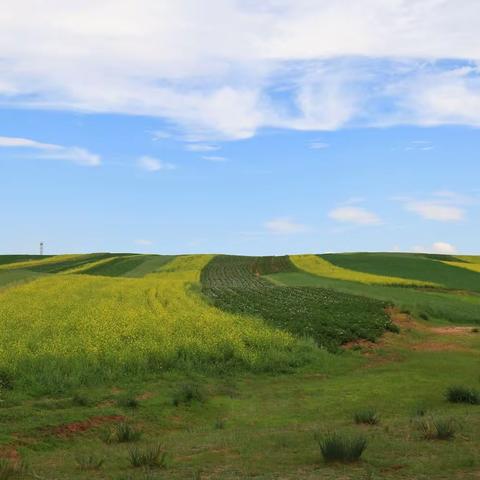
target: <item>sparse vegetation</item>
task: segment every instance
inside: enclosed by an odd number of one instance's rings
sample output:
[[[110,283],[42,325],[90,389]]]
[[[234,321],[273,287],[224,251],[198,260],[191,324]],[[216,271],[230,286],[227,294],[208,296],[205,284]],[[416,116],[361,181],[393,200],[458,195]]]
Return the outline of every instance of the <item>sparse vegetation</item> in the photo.
[[[181,385],[175,393],[172,401],[173,405],[178,406],[184,404],[188,405],[194,402],[198,402],[203,403],[207,400],[207,395],[205,389],[198,384],[189,382]]]
[[[105,459],[94,454],[82,454],[75,457],[77,464],[80,470],[85,471],[98,470],[104,465]]]
[[[129,459],[132,466],[138,468],[138,467],[159,468],[167,468],[168,464],[168,457],[167,452],[164,451],[160,445],[151,446],[142,448],[131,448],[129,451]]]

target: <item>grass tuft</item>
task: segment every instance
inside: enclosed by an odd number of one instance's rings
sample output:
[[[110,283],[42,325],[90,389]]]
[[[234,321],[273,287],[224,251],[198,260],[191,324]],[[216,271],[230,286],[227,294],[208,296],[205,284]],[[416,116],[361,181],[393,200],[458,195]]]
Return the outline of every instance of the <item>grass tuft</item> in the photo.
[[[94,454],[86,454],[84,455],[80,455],[76,456],[76,460],[78,467],[83,471],[98,470],[103,466],[105,459]]]
[[[443,418],[436,418],[430,417],[428,418],[424,418],[418,422],[418,428],[422,434],[423,438],[430,440],[449,440],[453,439],[456,433],[457,429],[457,423],[454,419],[450,418],[445,419]]]
[[[377,425],[381,419],[375,409],[371,408],[365,408],[367,409],[360,410],[354,413],[354,417],[355,423],[360,424]]]
[[[181,385],[174,395],[172,402],[174,406],[178,406],[182,404],[188,405],[194,402],[204,403],[208,399],[205,390],[199,385],[195,383],[188,383]]]
[[[26,473],[26,466],[22,463],[18,464],[8,459],[0,458],[0,480],[4,480],[17,479],[23,478]]]
[[[351,436],[335,432],[322,436],[316,435],[316,441],[318,442],[323,458],[326,463],[334,462],[351,463],[359,460],[367,446],[367,440],[363,435]]]
[[[476,405],[480,404],[480,394],[477,390],[470,388],[462,386],[452,386],[447,389],[446,393],[446,397],[449,402],[454,403],[464,403],[469,404]]]
[[[168,460],[167,453],[163,451],[160,445],[156,445],[156,446],[144,448],[145,449],[133,448],[129,450],[129,457],[131,465],[136,468],[142,467],[155,468],[155,467],[162,468],[167,468],[168,464]]]
[[[73,405],[78,406],[85,407],[90,405],[91,403],[90,399],[84,395],[79,394],[75,394],[72,398],[72,403]]]

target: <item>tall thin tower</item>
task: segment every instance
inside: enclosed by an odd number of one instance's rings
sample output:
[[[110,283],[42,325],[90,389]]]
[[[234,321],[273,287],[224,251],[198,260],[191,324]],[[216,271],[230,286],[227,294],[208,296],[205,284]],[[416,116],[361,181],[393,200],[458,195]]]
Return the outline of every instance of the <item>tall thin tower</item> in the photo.
[[[40,242],[40,256],[43,256],[44,252],[44,242]]]

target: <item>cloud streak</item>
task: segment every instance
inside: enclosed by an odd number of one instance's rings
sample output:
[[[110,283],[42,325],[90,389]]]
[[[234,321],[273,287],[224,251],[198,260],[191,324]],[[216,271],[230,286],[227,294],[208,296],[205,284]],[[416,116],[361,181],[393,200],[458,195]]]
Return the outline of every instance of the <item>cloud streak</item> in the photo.
[[[367,226],[378,225],[382,223],[380,217],[376,214],[362,207],[352,206],[341,206],[330,211],[328,216],[332,219],[338,222],[362,226]]]
[[[79,165],[88,166],[97,166],[101,164],[101,156],[90,152],[86,149],[74,146],[70,147],[54,144],[44,143],[26,138],[0,136],[0,148],[19,149],[24,149],[36,152],[32,155],[36,158],[68,161]]]

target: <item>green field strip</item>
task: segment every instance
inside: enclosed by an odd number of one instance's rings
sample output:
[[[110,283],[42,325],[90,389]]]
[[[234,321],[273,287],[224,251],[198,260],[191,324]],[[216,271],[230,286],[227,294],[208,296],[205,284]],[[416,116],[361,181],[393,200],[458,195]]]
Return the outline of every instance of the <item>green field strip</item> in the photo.
[[[139,278],[159,270],[173,260],[176,256],[162,255],[136,255],[132,255],[112,258],[110,261],[102,262],[98,262],[90,268],[88,267],[79,272],[83,274],[116,277],[125,276],[123,277]]]
[[[289,258],[297,268],[312,274],[331,278],[370,284],[416,286],[441,286],[432,282],[427,282],[407,279],[396,277],[372,274],[351,270],[336,266],[318,255],[293,255]]]
[[[360,272],[378,275],[393,276],[413,280],[437,283],[451,289],[473,291],[480,292],[480,274],[476,272],[450,265],[437,260],[418,255],[378,253],[353,253],[351,254],[329,254],[321,255],[322,258],[339,267]]]
[[[0,265],[8,265],[17,263],[22,262],[34,260],[41,259],[51,258],[51,256],[45,256],[47,255],[42,256],[38,255],[0,255]]]
[[[138,265],[134,268],[123,275],[124,277],[138,278],[143,277],[148,274],[154,273],[158,271],[167,265],[177,257],[173,255],[142,255],[143,262]]]
[[[17,269],[19,270],[12,270],[0,271],[0,288],[1,288],[28,281],[33,280],[42,276],[43,274],[27,270]]]
[[[247,257],[217,256],[203,269],[201,277],[202,291],[216,307],[230,312],[259,316],[272,325],[299,336],[313,338],[316,343],[334,351],[343,343],[360,338],[374,340],[380,336],[391,322],[385,312],[386,303],[378,300],[356,296],[323,288],[276,286],[261,275],[285,269],[291,272],[296,270],[287,257]]]
[[[62,261],[51,262],[32,266],[27,269],[38,272],[51,273],[59,273],[93,262],[103,259],[108,258],[113,254],[105,253],[96,253],[94,254],[85,254],[72,256],[72,258],[66,259]]]
[[[281,273],[270,275],[266,277],[278,285],[297,287],[315,287],[333,289],[337,291],[354,295],[359,295],[383,301],[392,303],[403,309],[407,309],[417,316],[422,314],[437,320],[461,324],[480,324],[480,295],[464,295],[449,293],[437,292],[433,290],[398,287],[393,286],[371,285],[324,277],[302,272],[292,273]]]

